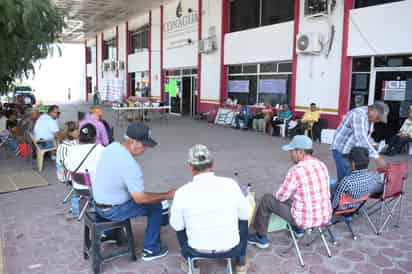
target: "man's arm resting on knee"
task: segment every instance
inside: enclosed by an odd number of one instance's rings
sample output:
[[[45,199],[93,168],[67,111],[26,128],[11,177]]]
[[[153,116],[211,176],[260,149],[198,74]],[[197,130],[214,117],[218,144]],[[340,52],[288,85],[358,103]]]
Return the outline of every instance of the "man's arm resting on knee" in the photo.
[[[131,193],[132,199],[133,197],[134,202],[141,204],[152,204],[159,203],[164,200],[172,200],[174,196],[174,194],[176,190],[172,189],[167,192],[161,193],[141,192],[135,192]]]

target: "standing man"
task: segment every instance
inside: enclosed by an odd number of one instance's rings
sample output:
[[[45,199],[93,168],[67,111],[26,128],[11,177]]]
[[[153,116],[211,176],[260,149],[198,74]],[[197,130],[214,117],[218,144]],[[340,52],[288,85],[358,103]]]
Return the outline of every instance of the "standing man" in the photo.
[[[374,123],[378,122],[387,123],[387,118],[389,111],[388,106],[382,102],[378,101],[370,106],[364,106],[356,108],[350,111],[343,120],[337,130],[332,143],[332,151],[336,166],[338,181],[350,174],[351,170],[349,160],[344,156],[348,154],[354,146],[367,148],[369,152],[369,157],[375,160],[378,166],[385,166],[385,160],[380,156],[375,147],[374,141],[370,137]]]
[[[329,176],[327,168],[325,164],[319,160],[311,156],[312,152],[312,141],[309,137],[302,135],[296,135],[289,144],[282,147],[283,151],[288,151],[291,160],[294,164],[289,170],[281,186],[275,194],[265,194],[262,199],[258,207],[253,225],[257,233],[249,236],[248,243],[254,245],[260,248],[265,248],[269,247],[269,242],[267,236],[267,232],[269,220],[272,213],[276,214],[287,221],[291,226],[297,237],[303,237],[305,229],[318,227],[326,224],[331,220],[332,213],[329,184]]]
[[[175,188],[163,193],[153,193],[144,191],[143,173],[139,165],[133,157],[138,156],[144,153],[146,147],[153,147],[157,144],[151,137],[149,128],[145,125],[141,123],[132,123],[127,129],[125,136],[125,140],[122,144],[115,142],[105,148],[97,165],[95,179],[92,183],[93,194],[96,205],[96,210],[97,214],[106,219],[114,221],[123,221],[134,217],[143,216],[147,216],[147,221],[142,258],[143,261],[149,261],[166,256],[169,251],[166,247],[161,246],[160,234],[162,219],[162,210],[161,201],[166,200],[170,200],[174,198]]]
[[[189,167],[193,176],[193,180],[180,188],[176,193],[171,210],[170,224],[176,230],[183,258],[182,269],[187,273],[187,257],[206,257],[218,253],[225,257],[237,258],[236,273],[246,273],[246,252],[248,228],[248,219],[251,209],[239,186],[233,179],[215,176],[213,172],[213,157],[206,146],[198,144],[189,149],[188,159]]]

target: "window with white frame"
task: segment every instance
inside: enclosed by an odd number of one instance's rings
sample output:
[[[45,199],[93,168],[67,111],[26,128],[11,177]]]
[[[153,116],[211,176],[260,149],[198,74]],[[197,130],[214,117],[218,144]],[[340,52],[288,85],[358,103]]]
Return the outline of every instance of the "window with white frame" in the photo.
[[[115,60],[116,58],[116,53],[117,49],[116,44],[116,40],[114,37],[113,39],[107,40],[104,41],[103,46],[102,52],[103,60]]]
[[[233,32],[269,25],[276,24],[293,20],[294,14],[294,1],[288,0],[234,0],[230,2],[230,31]]]
[[[271,62],[273,63],[249,64],[233,65],[229,67],[228,96],[233,99],[237,99],[238,103],[250,105],[265,104],[270,104],[274,106],[277,104],[289,103],[291,83],[292,67],[292,62]]]

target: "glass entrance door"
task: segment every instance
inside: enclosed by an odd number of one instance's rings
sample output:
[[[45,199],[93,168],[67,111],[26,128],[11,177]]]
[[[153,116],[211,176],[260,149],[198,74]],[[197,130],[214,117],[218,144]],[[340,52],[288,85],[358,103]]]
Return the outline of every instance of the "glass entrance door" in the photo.
[[[408,110],[412,102],[412,70],[407,70],[404,68],[396,70],[390,70],[386,68],[377,68],[374,73],[373,78],[374,79],[373,96],[374,101],[384,101],[389,107],[390,111],[388,117],[388,123],[386,124],[379,123],[375,126],[374,139],[378,141],[383,140],[389,140],[391,136],[393,136],[397,134],[404,120],[407,116]],[[370,97],[373,94],[369,94]]]

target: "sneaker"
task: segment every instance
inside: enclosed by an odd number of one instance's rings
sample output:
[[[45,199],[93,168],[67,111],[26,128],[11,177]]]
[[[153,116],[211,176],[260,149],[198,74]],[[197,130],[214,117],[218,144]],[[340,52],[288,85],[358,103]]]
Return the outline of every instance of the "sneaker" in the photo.
[[[143,252],[142,257],[141,257],[143,261],[151,261],[160,258],[165,257],[168,253],[168,249],[165,247],[161,247],[160,251],[156,252],[156,253],[151,251],[147,249],[144,249]]]
[[[234,268],[233,274],[246,274],[247,272],[247,270],[248,266],[246,265],[240,265],[236,264]]]
[[[252,245],[254,245],[261,249],[264,249],[269,247],[269,242],[267,238],[268,237],[261,237],[255,233],[256,234],[249,235],[248,239],[248,243]]]
[[[189,268],[187,259],[183,258],[182,262],[181,263],[181,270],[185,273],[189,273]],[[194,270],[193,274],[200,274],[200,268],[195,266],[194,269]]]
[[[305,234],[304,230],[303,232],[298,232],[294,231],[295,237],[298,239],[303,238]]]

